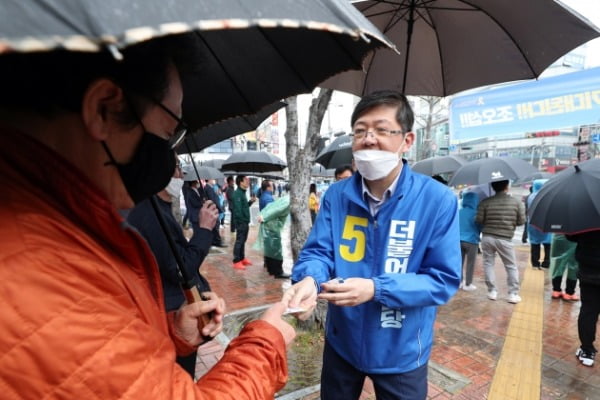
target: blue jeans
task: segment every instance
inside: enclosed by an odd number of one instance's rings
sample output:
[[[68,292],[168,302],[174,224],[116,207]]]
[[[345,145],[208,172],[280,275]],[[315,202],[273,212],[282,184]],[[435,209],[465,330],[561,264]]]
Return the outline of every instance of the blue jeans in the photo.
[[[411,371],[395,374],[368,374],[358,370],[337,354],[333,348],[326,341],[323,356],[323,365],[321,379],[321,400],[358,400],[364,384],[365,377],[369,376],[373,382],[377,400],[425,400],[427,395],[427,363]]]

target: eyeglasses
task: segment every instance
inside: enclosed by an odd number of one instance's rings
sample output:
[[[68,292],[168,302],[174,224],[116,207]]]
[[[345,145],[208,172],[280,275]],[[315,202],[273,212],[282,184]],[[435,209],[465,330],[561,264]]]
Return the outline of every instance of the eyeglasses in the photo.
[[[153,99],[151,100],[170,116],[178,122],[178,124],[175,129],[173,135],[169,139],[169,144],[171,149],[175,149],[183,140],[187,131],[188,127],[186,123],[178,116],[159,101]]]
[[[371,132],[363,128],[357,128],[352,131],[350,135],[354,137],[355,140],[364,139],[369,133],[377,138],[386,138],[395,135],[403,134],[404,132],[401,130],[390,130],[386,128],[374,128]]]

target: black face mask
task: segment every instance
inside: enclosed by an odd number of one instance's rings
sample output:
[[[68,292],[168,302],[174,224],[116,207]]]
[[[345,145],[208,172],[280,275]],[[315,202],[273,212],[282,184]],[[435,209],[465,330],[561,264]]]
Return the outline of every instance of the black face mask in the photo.
[[[175,155],[168,141],[163,139],[156,135],[149,132],[145,131],[131,161],[126,164],[117,163],[105,142],[101,142],[110,160],[106,165],[115,165],[126,189],[130,197],[136,204],[165,188],[168,184],[173,174],[176,164]]]

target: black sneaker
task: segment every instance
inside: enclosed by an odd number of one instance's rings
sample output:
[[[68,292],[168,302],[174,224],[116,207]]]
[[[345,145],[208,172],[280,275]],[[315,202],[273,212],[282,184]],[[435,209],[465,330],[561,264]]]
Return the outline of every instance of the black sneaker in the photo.
[[[578,357],[579,361],[585,366],[592,367],[594,363],[594,360],[596,353],[595,351],[588,351],[584,350],[580,347],[576,352],[576,357]]]

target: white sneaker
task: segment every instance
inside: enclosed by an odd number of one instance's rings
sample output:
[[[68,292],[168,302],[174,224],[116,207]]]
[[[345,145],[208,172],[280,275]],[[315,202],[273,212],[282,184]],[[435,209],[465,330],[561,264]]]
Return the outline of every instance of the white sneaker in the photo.
[[[583,365],[590,367],[592,367],[594,363],[594,359],[596,354],[596,352],[592,351],[593,352],[584,351],[583,349],[579,348],[576,353],[576,356]]]
[[[467,291],[473,291],[477,289],[475,285],[471,284],[467,285],[463,285],[462,287],[462,290]]]
[[[497,291],[495,290],[490,290],[492,291],[488,291],[487,298],[491,300],[496,300],[497,298]]]
[[[509,294],[507,301],[510,303],[516,304],[520,302],[521,301],[521,297],[517,294],[516,293],[513,293]]]

